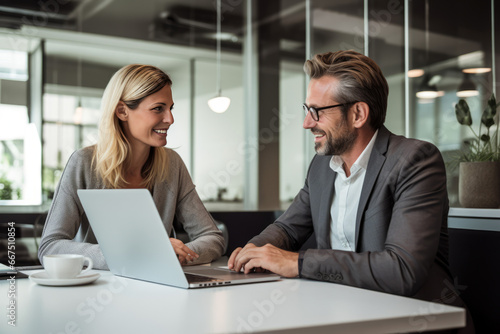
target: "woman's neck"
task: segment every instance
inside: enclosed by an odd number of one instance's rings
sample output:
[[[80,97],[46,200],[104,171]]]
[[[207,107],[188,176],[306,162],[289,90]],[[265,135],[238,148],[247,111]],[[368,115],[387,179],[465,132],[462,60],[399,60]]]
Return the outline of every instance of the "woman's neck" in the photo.
[[[142,173],[143,168],[145,164],[149,157],[150,152],[150,148],[140,150],[134,149],[133,148],[130,157],[128,160],[127,165],[125,172],[125,177],[129,188],[142,188],[144,179]]]

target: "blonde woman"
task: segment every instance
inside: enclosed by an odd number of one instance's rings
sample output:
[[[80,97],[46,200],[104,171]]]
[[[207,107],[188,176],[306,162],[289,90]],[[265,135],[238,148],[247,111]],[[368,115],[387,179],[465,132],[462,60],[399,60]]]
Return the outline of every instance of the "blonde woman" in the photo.
[[[77,189],[124,188],[146,188],[150,190],[168,235],[172,233],[174,216],[181,223],[192,240],[186,244],[177,239],[170,239],[181,264],[210,262],[221,256],[224,248],[224,241],[222,235],[196,193],[195,187],[182,160],[177,153],[164,147],[167,142],[167,132],[174,121],[172,110],[174,105],[171,88],[172,82],[168,75],[156,67],[135,64],[123,67],[113,75],[104,92],[101,109],[102,115],[99,127],[99,138],[97,144],[77,151],[70,157],[57,188],[45,225],[39,251],[39,259],[43,262],[43,256],[48,254],[69,253],[81,254],[92,258],[95,268],[107,269],[107,265],[77,195]]]

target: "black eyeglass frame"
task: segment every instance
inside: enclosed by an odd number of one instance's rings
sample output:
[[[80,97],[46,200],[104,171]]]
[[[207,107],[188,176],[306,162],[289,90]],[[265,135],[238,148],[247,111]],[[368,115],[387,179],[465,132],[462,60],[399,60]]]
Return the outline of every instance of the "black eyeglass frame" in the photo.
[[[339,104],[334,105],[316,108],[317,107],[310,107],[303,103],[303,109],[305,113],[306,117],[308,113],[311,113],[312,118],[317,122],[318,120],[319,122],[319,116],[318,111],[320,111],[326,109],[333,108],[337,107],[344,106],[351,104],[358,103],[356,102],[349,102],[345,103]]]

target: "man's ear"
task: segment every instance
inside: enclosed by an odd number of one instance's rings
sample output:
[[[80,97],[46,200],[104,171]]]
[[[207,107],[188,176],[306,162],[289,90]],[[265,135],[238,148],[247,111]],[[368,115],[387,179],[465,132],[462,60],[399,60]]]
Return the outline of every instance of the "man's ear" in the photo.
[[[354,113],[353,125],[357,128],[361,128],[362,127],[369,122],[370,110],[370,109],[367,103],[363,102],[359,102],[355,104]]]
[[[115,113],[118,118],[123,121],[127,121],[128,119],[128,109],[126,105],[121,101],[120,100],[115,109]]]

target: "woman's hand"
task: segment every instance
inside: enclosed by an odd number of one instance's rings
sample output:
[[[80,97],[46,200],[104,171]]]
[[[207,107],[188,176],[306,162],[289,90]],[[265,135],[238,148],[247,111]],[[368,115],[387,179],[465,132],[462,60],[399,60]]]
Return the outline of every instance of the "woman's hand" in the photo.
[[[181,265],[185,265],[191,262],[192,262],[199,257],[199,255],[186,246],[183,242],[179,240],[174,238],[170,238],[171,243],[178,258]]]

